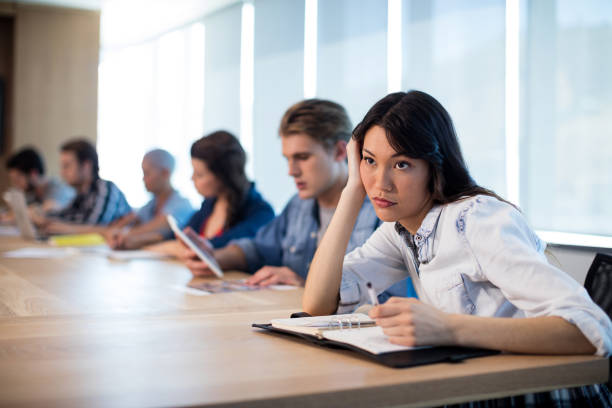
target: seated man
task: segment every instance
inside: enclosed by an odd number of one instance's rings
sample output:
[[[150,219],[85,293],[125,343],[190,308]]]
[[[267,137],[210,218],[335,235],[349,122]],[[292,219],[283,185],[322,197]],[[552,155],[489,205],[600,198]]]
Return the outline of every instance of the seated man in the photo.
[[[54,210],[59,210],[68,205],[75,195],[74,190],[65,184],[54,178],[46,177],[44,165],[42,158],[36,150],[32,148],[25,148],[10,156],[6,163],[11,186],[24,192],[28,206],[33,210],[39,208],[44,213]]]
[[[60,211],[52,213],[47,217],[33,220],[48,234],[62,234],[96,232],[102,233],[107,225],[130,213],[131,209],[122,193],[114,183],[99,178],[98,155],[93,145],[88,141],[80,139],[67,142],[62,145],[60,158],[62,179],[76,190],[77,195],[67,207]]]
[[[142,163],[144,185],[147,190],[153,194],[153,198],[139,210],[123,217],[111,225],[104,234],[111,248],[120,248],[131,249],[172,238],[172,233],[165,217],[169,214],[173,215],[181,226],[186,224],[194,211],[188,200],[171,186],[171,176],[175,166],[175,160],[169,152],[161,149],[156,149],[145,154]]]
[[[232,242],[227,246],[211,252],[223,269],[248,271],[255,274],[246,282],[253,285],[267,286],[273,284],[303,285],[316,249],[330,221],[348,178],[346,147],[352,131],[352,125],[344,108],[336,103],[324,100],[310,99],[298,103],[289,108],[282,118],[279,131],[282,145],[282,154],[288,160],[289,175],[294,178],[298,193],[288,203],[281,214],[261,229],[253,239],[240,239]],[[369,200],[366,198],[361,207],[355,227],[352,232],[347,252],[363,244],[380,223]],[[195,276],[212,274],[205,264],[196,259],[192,251],[184,249],[183,260]],[[405,296],[408,290],[404,281],[403,286],[399,285],[391,294]]]

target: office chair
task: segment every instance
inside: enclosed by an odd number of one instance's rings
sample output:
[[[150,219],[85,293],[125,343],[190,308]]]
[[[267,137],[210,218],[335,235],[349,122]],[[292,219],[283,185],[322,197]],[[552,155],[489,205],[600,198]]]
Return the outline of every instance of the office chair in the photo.
[[[599,305],[608,315],[612,320],[612,256],[600,253],[597,253],[587,273],[584,285],[585,288],[595,303]],[[612,390],[612,365],[611,363],[609,377],[607,384],[608,388]]]

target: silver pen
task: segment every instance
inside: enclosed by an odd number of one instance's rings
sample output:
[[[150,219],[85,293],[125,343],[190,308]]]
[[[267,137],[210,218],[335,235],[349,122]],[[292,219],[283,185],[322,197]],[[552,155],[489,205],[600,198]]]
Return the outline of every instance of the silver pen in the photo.
[[[366,287],[367,285],[368,296],[369,294],[371,304],[375,306],[379,304],[377,298],[377,296],[372,286],[371,282],[367,282]]]

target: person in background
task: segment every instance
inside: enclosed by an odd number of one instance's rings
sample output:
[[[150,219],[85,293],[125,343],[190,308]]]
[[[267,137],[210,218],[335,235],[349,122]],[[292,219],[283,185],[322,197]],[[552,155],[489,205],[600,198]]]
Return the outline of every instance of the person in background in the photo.
[[[254,238],[235,240],[225,247],[214,251],[213,255],[223,269],[248,271],[255,274],[246,282],[252,285],[267,286],[273,284],[303,285],[311,260],[332,217],[348,177],[346,157],[346,146],[352,130],[350,119],[342,106],[332,101],[316,99],[309,99],[297,103],[288,109],[281,120],[279,132],[281,137],[282,153],[288,163],[288,173],[294,179],[298,192],[289,202],[280,215],[260,230]],[[358,209],[357,222],[350,235],[348,251],[362,244],[379,225],[379,221],[369,200],[362,198],[356,205]],[[203,262],[197,260],[191,251],[186,250],[182,258],[195,276],[206,275],[212,273]],[[412,285],[405,282],[391,289],[392,294],[404,295],[408,292],[413,294]],[[390,294],[383,294],[381,301],[387,299]]]
[[[207,135],[193,143],[191,150],[191,159],[193,170],[192,180],[196,189],[204,198],[200,208],[189,220],[185,229],[189,235],[198,236],[208,245],[214,248],[225,246],[230,240],[246,237],[253,237],[260,228],[274,218],[274,211],[257,190],[254,183],[249,181],[245,172],[246,154],[237,138],[229,132],[221,130]],[[185,247],[176,240],[171,243],[150,247],[151,249],[177,256],[181,255]]]
[[[390,93],[374,105],[354,131],[348,148],[349,179],[342,193],[337,210],[311,264],[302,302],[304,311],[314,315],[350,312],[369,302],[366,288],[368,281],[378,293],[394,282],[411,275],[420,299],[396,297],[371,309],[370,315],[392,343],[408,346],[463,346],[532,354],[595,354],[608,357],[612,351],[612,321],[591,299],[583,287],[566,273],[549,264],[544,254],[545,245],[532,230],[520,211],[491,191],[476,184],[468,172],[450,116],[437,100],[422,91]],[[601,384],[464,404],[468,407],[533,406],[611,406],[612,398],[605,384]],[[350,241],[349,232],[357,219],[361,201],[367,195],[373,201],[377,214],[384,222],[364,245],[343,256]]]
[[[113,182],[101,179],[99,175],[98,156],[94,147],[89,141],[82,139],[75,139],[64,143],[61,147],[61,173],[63,180],[76,190],[76,196],[67,207],[59,211],[48,214],[48,216],[35,219],[35,223],[47,234],[62,234],[96,232],[102,233],[106,226],[130,213],[131,209],[123,194]]]
[[[59,210],[68,205],[75,195],[75,191],[67,185],[54,178],[46,176],[44,164],[41,156],[34,148],[26,147],[12,155],[7,159],[6,166],[11,187],[15,188],[24,192],[26,198],[26,202],[32,211],[39,209],[44,213],[55,210]]]
[[[132,212],[115,222],[106,230],[104,235],[112,249],[133,249],[171,238],[172,234],[166,218],[168,214],[172,214],[181,227],[185,225],[194,211],[188,200],[171,186],[171,176],[175,166],[175,158],[168,152],[161,149],[154,149],[145,154],[142,161],[143,179],[146,190],[153,194],[153,198],[136,212]]]

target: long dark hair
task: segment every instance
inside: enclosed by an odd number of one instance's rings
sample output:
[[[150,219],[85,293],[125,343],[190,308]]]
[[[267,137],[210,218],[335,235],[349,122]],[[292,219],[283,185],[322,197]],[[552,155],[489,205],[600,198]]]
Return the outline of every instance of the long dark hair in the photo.
[[[229,202],[229,206],[226,221],[226,226],[232,226],[237,221],[238,213],[246,199],[250,184],[245,172],[246,154],[237,138],[227,131],[220,130],[209,134],[194,142],[191,148],[191,157],[205,162],[208,168],[221,183]]]
[[[441,204],[454,202],[461,198],[483,194],[505,201],[494,192],[478,185],[471,177],[465,163],[450,115],[436,99],[424,92],[413,90],[408,92],[399,92],[390,94],[377,102],[367,113],[362,121],[353,131],[353,137],[362,149],[366,132],[373,126],[379,126],[385,129],[388,142],[395,151],[412,158],[425,160],[429,165],[430,177],[428,187],[434,203]]]

